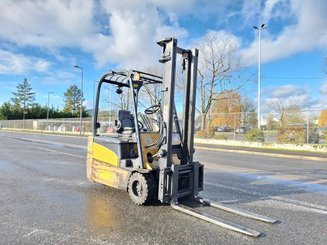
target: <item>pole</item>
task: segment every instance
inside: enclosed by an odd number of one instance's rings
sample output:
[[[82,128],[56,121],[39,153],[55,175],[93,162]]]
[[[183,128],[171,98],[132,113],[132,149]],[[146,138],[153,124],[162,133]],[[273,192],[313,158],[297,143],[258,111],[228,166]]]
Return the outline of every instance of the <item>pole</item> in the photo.
[[[47,124],[49,127],[48,123],[49,115],[49,106],[50,98],[50,94],[54,92],[48,92],[48,97],[47,110]]]
[[[74,65],[73,67],[81,70],[81,92],[80,107],[80,124],[79,129],[80,127],[79,133],[80,131],[80,137],[82,134],[82,116],[83,108],[82,110],[83,106],[83,67],[77,66],[79,65]]]
[[[95,106],[95,89],[97,81],[94,81],[93,88],[93,102],[92,117],[92,123],[90,124],[92,124],[94,120]]]
[[[309,141],[310,137],[310,133],[309,128],[310,127],[309,122],[309,109],[307,109],[307,116],[306,120],[307,118],[306,123],[307,124],[306,127],[307,131],[306,129],[307,134],[306,137],[307,135],[306,143],[309,144],[310,142]]]
[[[81,93],[80,108],[80,137],[82,134],[82,120],[83,104],[83,69],[82,67],[80,68],[82,73],[80,74],[82,74],[81,81]]]
[[[258,53],[258,97],[258,113],[257,117],[258,125],[258,129],[261,129],[261,31],[266,28],[265,24],[260,25],[262,26],[256,27],[258,26],[254,26],[252,27],[258,31],[258,39],[259,44]]]
[[[259,42],[258,59],[258,120],[258,129],[262,128],[261,127],[261,28],[258,29]]]

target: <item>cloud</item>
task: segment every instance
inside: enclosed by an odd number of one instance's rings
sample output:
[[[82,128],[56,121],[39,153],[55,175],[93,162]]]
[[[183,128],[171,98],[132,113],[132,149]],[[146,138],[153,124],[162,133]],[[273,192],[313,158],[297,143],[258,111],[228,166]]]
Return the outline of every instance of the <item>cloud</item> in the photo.
[[[76,76],[76,73],[72,72],[62,71],[58,70],[54,72],[50,72],[45,76],[40,76],[32,77],[33,80],[39,81],[41,85],[55,87],[60,87],[64,85],[73,84],[71,83],[78,84],[79,87],[80,81],[80,76]]]
[[[123,67],[143,67],[151,65],[157,61],[161,50],[154,42],[167,36],[176,36],[182,44],[191,34],[180,25],[182,18],[203,23],[213,17],[218,22],[224,23],[229,26],[229,18],[236,15],[243,20],[243,26],[256,23],[259,19],[267,23],[268,27],[262,34],[262,61],[266,62],[286,57],[299,52],[309,51],[322,46],[327,46],[327,20],[325,16],[327,9],[327,2],[323,0],[310,1],[304,0],[266,0],[263,5],[261,0],[234,1],[222,0],[218,1],[202,0],[169,0],[165,1],[155,0],[127,0],[123,1],[107,0],[94,1],[86,0],[53,1],[49,0],[29,0],[23,1],[1,0],[0,5],[2,11],[0,17],[0,39],[22,48],[28,47],[39,48],[48,52],[59,60],[65,59],[59,49],[75,48],[91,54],[94,58],[98,67],[103,67],[109,64],[117,64]],[[258,42],[256,40],[242,50],[242,56],[245,64],[250,65],[257,63]],[[284,22],[288,24],[277,34],[269,30],[269,23],[273,21],[289,20],[291,16],[296,21]],[[40,63],[37,68],[42,70],[44,64]],[[233,25],[234,30],[239,27]]]
[[[0,74],[25,74],[25,73],[30,71],[43,72],[43,73],[47,72],[51,65],[52,64],[48,61],[44,59],[33,57],[28,57],[24,55],[21,54],[17,54],[7,51],[0,50]]]
[[[167,36],[173,35],[178,38],[184,38],[188,36],[188,34],[186,30],[178,26],[176,20],[169,14],[158,10],[158,6],[152,3],[158,1],[147,1],[140,3],[137,1],[129,1],[130,4],[122,4],[116,1],[103,1],[102,3],[105,10],[109,17],[109,25],[111,33],[110,41],[110,45],[104,53],[105,57],[110,57],[111,62],[123,64],[124,67],[129,67],[136,66],[141,67],[153,65],[154,61],[158,60],[160,52],[160,48],[156,44],[157,41]],[[170,1],[164,5],[162,4],[161,6],[169,9],[170,5]],[[98,59],[102,61],[106,59],[100,56]]]
[[[296,105],[303,109],[309,108],[312,109],[321,109],[327,107],[327,101],[321,97],[313,96],[312,91],[309,85],[301,86],[293,84],[287,84],[280,86],[272,86],[267,88],[263,90],[264,103],[263,103],[266,110],[269,110],[269,106],[272,102],[281,100],[284,106],[287,107],[292,105]]]
[[[31,1],[15,1],[5,0],[0,2],[0,7],[3,11],[0,17],[0,40],[4,40],[20,47],[36,47],[60,56],[58,50],[62,48],[79,48],[88,53],[92,54],[98,66],[102,67],[107,64],[119,64],[130,67],[136,65],[142,67],[152,64],[159,56],[160,50],[155,43],[158,39],[173,35],[180,39],[188,36],[188,32],[179,26],[177,14],[184,14],[194,6],[194,1],[181,0],[177,2],[172,0],[163,2],[157,0],[135,1],[115,1],[111,0],[105,1],[74,0],[66,1],[39,0]],[[41,62],[37,67],[42,68]]]
[[[277,87],[271,90],[271,95],[274,97],[281,98],[283,99],[288,98],[291,96],[299,96],[307,94],[307,90],[294,84],[288,84],[278,87]]]
[[[280,7],[281,1],[273,0],[266,2],[263,12],[264,17],[267,19],[268,23],[267,22],[268,29],[262,31],[262,62],[267,62],[287,57],[299,52],[306,52],[314,50],[315,48],[326,47],[327,45],[327,20],[325,16],[327,11],[327,1],[321,0],[312,1],[302,0],[290,0],[288,6],[282,5]],[[282,19],[286,14],[295,18],[295,23],[285,26],[279,34],[273,35],[269,33],[269,21],[273,18],[278,18]],[[257,63],[258,42],[256,39],[249,47],[244,49],[242,53],[244,63],[251,65]],[[280,11],[276,14],[274,9],[278,9]]]
[[[0,35],[2,39],[5,39],[20,46],[37,46],[47,48],[61,47],[65,45],[69,45],[78,44],[81,38],[93,32],[94,26],[92,22],[93,12],[93,1],[78,1],[80,0],[64,1],[39,0],[33,1],[15,1],[5,0],[0,2],[0,8],[3,10],[0,17]]]

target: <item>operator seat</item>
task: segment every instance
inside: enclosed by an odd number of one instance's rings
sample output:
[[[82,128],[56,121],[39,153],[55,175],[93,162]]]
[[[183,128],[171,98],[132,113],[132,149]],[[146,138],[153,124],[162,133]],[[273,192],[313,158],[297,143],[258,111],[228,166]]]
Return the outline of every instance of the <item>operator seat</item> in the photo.
[[[119,110],[118,113],[118,120],[115,120],[115,126],[117,130],[117,134],[118,132],[123,140],[124,139],[128,140],[133,136],[131,135],[135,132],[135,128],[134,117],[129,110]]]

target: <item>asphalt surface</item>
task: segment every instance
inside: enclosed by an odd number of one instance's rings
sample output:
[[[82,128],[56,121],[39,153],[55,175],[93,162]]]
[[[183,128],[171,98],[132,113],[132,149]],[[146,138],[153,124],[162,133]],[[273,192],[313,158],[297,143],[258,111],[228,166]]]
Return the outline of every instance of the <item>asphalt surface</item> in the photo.
[[[219,217],[251,228],[263,232],[264,236],[256,239],[236,233],[191,217],[172,209],[169,205],[136,206],[129,198],[126,192],[89,182],[85,175],[86,147],[86,138],[18,133],[0,131],[0,244],[326,244],[327,234],[327,162],[302,160],[269,156],[254,155],[208,150],[196,150],[195,159],[205,164],[205,189],[201,196],[209,199],[278,219],[280,223],[271,225],[241,217],[207,207],[197,207]]]

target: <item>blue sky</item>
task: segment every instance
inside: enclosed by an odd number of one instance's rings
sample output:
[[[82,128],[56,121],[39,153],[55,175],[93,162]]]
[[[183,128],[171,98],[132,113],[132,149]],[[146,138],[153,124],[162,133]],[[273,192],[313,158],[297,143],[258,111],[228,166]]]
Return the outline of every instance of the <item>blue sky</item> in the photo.
[[[262,100],[263,105],[274,99],[279,98],[287,104],[297,104],[303,108],[319,109],[327,107],[327,97],[318,91],[327,88],[327,75],[323,73],[322,69],[327,52],[327,1],[323,0],[233,0],[178,0],[127,0],[123,1],[105,0],[27,1],[1,0],[0,5],[1,12],[0,21],[0,104],[10,99],[18,84],[26,77],[36,93],[36,101],[44,106],[47,102],[48,91],[55,92],[51,96],[50,104],[60,108],[63,108],[63,94],[71,84],[80,85],[81,71],[73,68],[75,64],[84,68],[84,93],[87,107],[92,108],[93,89],[94,81],[98,80],[107,70],[119,68],[141,68],[157,65],[161,49],[154,42],[164,37],[173,36],[177,38],[181,46],[192,48],[201,41],[206,33],[213,32],[222,37],[227,37],[237,42],[244,71],[253,75],[253,80],[241,90],[256,103],[256,82],[258,42],[257,33],[251,26],[264,23],[268,26],[262,33]]]

